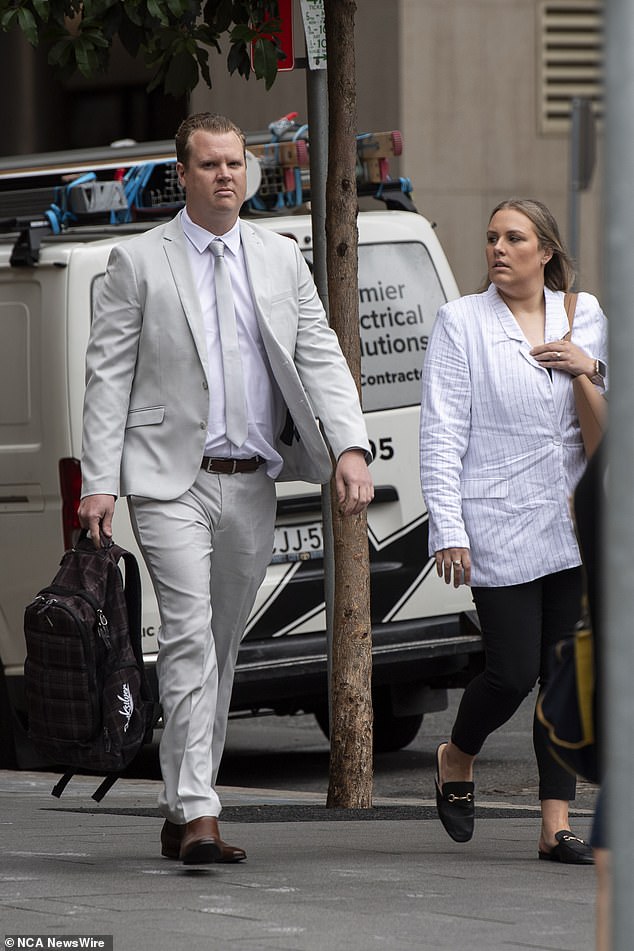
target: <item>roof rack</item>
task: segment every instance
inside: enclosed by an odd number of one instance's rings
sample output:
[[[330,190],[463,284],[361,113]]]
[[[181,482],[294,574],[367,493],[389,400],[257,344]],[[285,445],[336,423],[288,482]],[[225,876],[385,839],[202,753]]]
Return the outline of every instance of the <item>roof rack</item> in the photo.
[[[12,266],[32,266],[37,263],[42,240],[86,224],[118,225],[170,217],[184,205],[184,192],[178,180],[173,142],[163,141],[152,143],[122,143],[103,149],[88,149],[0,159],[0,232],[18,233],[11,256]],[[247,134],[247,170],[249,186],[243,213],[258,215],[286,214],[303,206],[310,200],[309,147],[308,126],[295,123],[295,113],[270,124],[268,132]],[[402,138],[399,131],[361,134],[357,138],[357,194],[377,198],[388,207],[417,212],[410,196],[412,189],[408,179],[391,180],[388,161],[402,153]]]

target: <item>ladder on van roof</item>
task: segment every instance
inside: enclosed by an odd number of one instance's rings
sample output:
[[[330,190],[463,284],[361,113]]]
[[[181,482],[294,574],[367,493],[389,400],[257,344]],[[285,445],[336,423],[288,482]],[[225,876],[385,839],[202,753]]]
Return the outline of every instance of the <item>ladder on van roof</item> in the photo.
[[[151,143],[122,143],[103,149],[88,149],[0,159],[0,232],[17,234],[11,258],[12,266],[31,266],[37,262],[42,239],[65,233],[79,225],[118,225],[171,217],[184,205],[184,193],[178,180],[173,141]],[[298,125],[290,113],[283,123],[271,123],[268,132],[247,134],[248,170],[254,183],[242,213],[256,215],[284,214],[303,206],[310,200],[309,134],[307,125]],[[388,161],[402,153],[402,138],[399,131],[361,134],[357,138],[357,194],[375,197],[388,207],[417,211],[411,199],[411,184],[408,179],[391,180]]]

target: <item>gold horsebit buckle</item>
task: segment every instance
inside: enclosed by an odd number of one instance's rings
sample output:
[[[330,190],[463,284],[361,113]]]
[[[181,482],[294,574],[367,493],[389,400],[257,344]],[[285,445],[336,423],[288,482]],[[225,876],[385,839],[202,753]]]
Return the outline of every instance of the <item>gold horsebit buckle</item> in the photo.
[[[464,795],[459,796],[452,793],[449,793],[446,798],[447,802],[452,803],[460,801],[472,802],[473,798],[473,793],[469,792]]]

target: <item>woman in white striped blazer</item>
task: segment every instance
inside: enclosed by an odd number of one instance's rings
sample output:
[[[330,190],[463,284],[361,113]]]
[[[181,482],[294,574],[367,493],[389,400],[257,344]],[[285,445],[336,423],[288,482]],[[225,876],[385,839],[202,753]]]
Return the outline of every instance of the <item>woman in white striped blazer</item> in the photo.
[[[600,389],[606,386],[607,321],[595,297],[581,292],[578,298],[572,339],[565,339],[569,330],[563,299],[574,279],[573,266],[562,243],[556,221],[543,203],[526,199],[510,199],[495,207],[487,228],[486,247],[489,287],[482,293],[464,297],[441,307],[433,329],[423,369],[420,454],[422,487],[429,515],[429,548],[446,583],[471,585],[482,629],[486,658],[486,668],[465,689],[449,742],[437,749],[436,801],[442,823],[455,841],[469,841],[474,829],[473,763],[488,735],[511,717],[538,680],[543,686],[550,647],[578,621],[582,589],[581,560],[571,516],[569,501],[586,463],[571,381],[574,376],[585,373]],[[542,819],[538,858],[575,864],[592,864],[592,850],[569,830],[568,807],[575,794],[575,779],[552,758],[538,723],[534,730]]]

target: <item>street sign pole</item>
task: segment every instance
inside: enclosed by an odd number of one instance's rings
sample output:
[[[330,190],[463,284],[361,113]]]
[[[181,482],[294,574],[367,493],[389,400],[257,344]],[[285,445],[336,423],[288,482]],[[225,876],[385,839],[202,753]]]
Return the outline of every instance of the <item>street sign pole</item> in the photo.
[[[604,236],[606,307],[610,320],[609,372],[610,376],[610,435],[608,444],[607,513],[604,536],[605,587],[607,598],[604,653],[607,749],[605,776],[607,797],[606,810],[610,848],[612,852],[613,934],[612,951],[630,951],[634,932],[634,864],[631,857],[634,838],[634,812],[631,805],[634,786],[634,652],[634,586],[632,582],[632,554],[634,550],[634,493],[631,486],[634,469],[634,422],[631,415],[634,404],[634,295],[631,275],[634,246],[634,74],[634,6],[630,0],[607,0],[605,59],[606,78],[605,195],[605,231]]]
[[[596,130],[592,103],[589,99],[576,97],[572,100],[571,111],[569,198],[568,250],[577,265],[579,261],[579,194],[590,186],[594,169],[596,152]],[[578,266],[574,289],[577,289],[579,270]]]
[[[323,0],[301,0],[307,52],[306,74],[311,194],[311,213],[313,257],[313,274],[319,295],[328,314],[328,288],[326,254],[326,188],[328,157],[328,97],[326,57],[320,38],[324,32],[323,15]],[[335,575],[333,529],[330,487],[328,483],[322,486],[321,497],[324,548],[324,589],[326,624],[328,696],[330,713],[334,604],[334,579]]]

